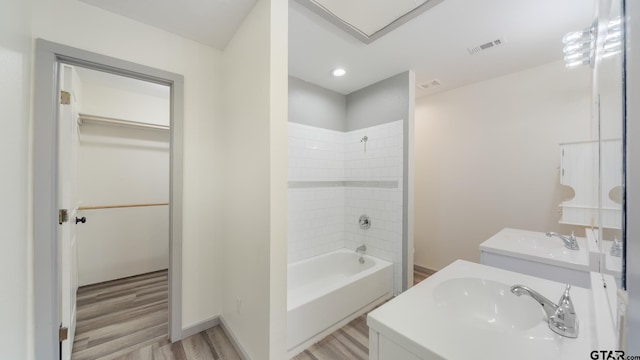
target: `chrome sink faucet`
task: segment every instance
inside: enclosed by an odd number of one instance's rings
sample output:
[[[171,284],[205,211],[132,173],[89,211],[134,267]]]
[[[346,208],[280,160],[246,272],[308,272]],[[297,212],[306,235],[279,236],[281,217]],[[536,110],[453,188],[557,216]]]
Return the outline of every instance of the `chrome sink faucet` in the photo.
[[[512,285],[511,292],[518,296],[525,294],[531,297],[541,305],[546,315],[549,328],[557,334],[570,338],[578,338],[578,321],[569,292],[572,285],[567,285],[557,305],[539,293],[523,285]]]
[[[546,236],[549,237],[555,237],[553,236],[560,238],[564,243],[566,248],[573,250],[579,250],[580,248],[578,244],[577,240],[573,231],[569,237],[553,232],[546,232]]]
[[[610,249],[610,255],[617,257],[621,257],[622,255],[623,249],[622,242],[615,237],[614,236],[614,240]]]

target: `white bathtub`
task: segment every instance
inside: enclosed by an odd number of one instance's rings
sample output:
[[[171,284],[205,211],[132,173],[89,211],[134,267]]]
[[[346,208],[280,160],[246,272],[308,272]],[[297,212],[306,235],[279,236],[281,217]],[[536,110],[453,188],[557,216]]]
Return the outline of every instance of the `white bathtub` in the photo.
[[[393,263],[365,255],[365,264],[359,264],[359,255],[352,250],[342,249],[333,252],[293,263],[288,265],[287,345],[289,356],[297,354],[335,330],[391,297],[393,293]]]

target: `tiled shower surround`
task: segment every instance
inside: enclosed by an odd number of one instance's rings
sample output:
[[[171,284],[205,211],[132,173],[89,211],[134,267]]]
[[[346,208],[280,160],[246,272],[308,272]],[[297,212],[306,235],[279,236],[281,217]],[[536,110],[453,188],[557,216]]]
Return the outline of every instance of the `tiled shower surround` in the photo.
[[[390,123],[348,132],[335,131],[289,122],[289,191],[288,262],[294,262],[345,247],[353,250],[361,244],[366,244],[368,254],[393,262],[394,266],[396,293],[400,292],[401,286],[402,232],[403,120],[398,120]],[[363,213],[371,218],[371,229],[361,231],[357,221]]]

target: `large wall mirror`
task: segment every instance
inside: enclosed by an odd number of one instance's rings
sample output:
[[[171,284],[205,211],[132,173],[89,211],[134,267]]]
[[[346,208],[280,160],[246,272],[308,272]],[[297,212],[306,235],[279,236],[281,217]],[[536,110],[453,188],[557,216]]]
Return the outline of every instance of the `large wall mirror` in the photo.
[[[624,81],[622,43],[622,7],[621,0],[599,0],[594,73],[593,100],[594,104],[594,114],[599,120],[599,153],[600,215],[598,236],[601,253],[600,269],[603,274],[613,275],[618,287],[624,288],[623,254],[625,241],[623,228],[624,174],[623,149],[624,137],[623,119],[624,100],[623,91]]]
[[[591,128],[588,136],[577,141],[561,144],[563,161],[562,165],[561,183],[572,188],[573,192],[561,205],[561,216],[560,223],[584,227],[588,239],[592,233],[599,249],[599,268],[604,278],[615,284],[619,288],[624,288],[624,208],[625,190],[623,185],[624,173],[624,113],[624,64],[623,47],[622,0],[595,0],[596,13],[592,24],[585,24],[586,29],[567,34],[563,40],[567,71],[576,71],[588,64],[591,66]],[[576,128],[573,132],[584,132],[583,128]]]

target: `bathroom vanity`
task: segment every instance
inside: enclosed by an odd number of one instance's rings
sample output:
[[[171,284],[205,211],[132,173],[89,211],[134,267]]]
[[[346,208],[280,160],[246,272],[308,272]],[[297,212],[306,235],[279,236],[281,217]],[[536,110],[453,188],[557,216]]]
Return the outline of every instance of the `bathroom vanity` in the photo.
[[[466,359],[480,358],[489,359],[588,359],[592,349],[610,348],[612,339],[599,339],[592,291],[577,286],[571,287],[570,294],[579,323],[579,330],[577,338],[562,337],[549,328],[545,312],[538,302],[526,295],[517,296],[510,291],[512,285],[521,284],[533,289],[555,303],[563,293],[566,284],[551,281],[484,265],[458,260],[369,314],[367,320],[370,329],[369,346],[369,360]],[[606,325],[598,324],[602,329]]]
[[[580,249],[574,250],[568,249],[560,238],[547,236],[543,233],[509,228],[505,228],[484,242],[480,245],[481,263],[500,268],[555,281],[562,282],[586,288],[590,288],[590,271],[599,272],[600,251],[595,239],[575,238]]]

